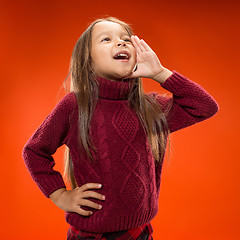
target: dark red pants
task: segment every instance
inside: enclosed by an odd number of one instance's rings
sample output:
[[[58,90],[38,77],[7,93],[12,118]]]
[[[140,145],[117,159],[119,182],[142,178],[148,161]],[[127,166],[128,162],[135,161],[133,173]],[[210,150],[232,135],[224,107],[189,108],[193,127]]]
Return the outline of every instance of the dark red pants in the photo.
[[[70,227],[67,234],[67,240],[77,240],[81,239],[88,240],[153,240],[152,234],[153,230],[153,229],[150,223],[147,223],[139,227],[127,230],[103,233],[102,234],[90,233],[78,230],[73,227],[70,226]]]

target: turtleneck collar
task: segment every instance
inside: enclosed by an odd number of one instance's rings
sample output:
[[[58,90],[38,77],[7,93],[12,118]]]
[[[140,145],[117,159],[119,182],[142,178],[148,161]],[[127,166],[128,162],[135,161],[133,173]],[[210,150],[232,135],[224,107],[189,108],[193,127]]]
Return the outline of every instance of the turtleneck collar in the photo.
[[[127,80],[129,79],[122,81],[114,81],[106,79],[101,77],[97,77],[97,79],[99,83],[99,98],[111,99],[116,100],[127,100],[131,89],[131,81]]]

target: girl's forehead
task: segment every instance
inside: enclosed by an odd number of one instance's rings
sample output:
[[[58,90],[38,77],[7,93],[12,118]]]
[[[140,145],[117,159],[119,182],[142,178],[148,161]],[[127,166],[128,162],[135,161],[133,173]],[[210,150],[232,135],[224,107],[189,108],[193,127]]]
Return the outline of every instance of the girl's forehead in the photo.
[[[116,32],[119,33],[124,33],[128,35],[128,33],[127,31],[121,24],[113,22],[108,21],[104,21],[102,22],[96,23],[93,28],[92,33],[93,37],[98,37],[99,34],[108,33]]]

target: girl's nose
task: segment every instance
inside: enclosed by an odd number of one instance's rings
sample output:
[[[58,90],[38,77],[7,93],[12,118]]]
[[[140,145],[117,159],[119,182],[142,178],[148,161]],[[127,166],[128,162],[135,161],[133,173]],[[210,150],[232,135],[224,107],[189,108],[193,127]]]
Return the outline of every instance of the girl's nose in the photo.
[[[126,44],[124,40],[120,40],[119,42],[118,40],[117,46],[126,46]]]

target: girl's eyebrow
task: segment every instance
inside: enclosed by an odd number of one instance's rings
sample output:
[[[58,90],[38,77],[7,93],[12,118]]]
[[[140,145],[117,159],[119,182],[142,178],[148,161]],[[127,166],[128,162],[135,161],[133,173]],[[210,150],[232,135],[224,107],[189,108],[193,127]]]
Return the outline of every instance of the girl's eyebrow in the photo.
[[[107,31],[100,33],[96,38],[102,37],[101,36],[109,33],[109,31]]]
[[[103,35],[106,35],[112,32],[106,31],[101,33],[96,37],[97,39]],[[127,33],[123,32],[119,35],[124,36],[128,36],[129,38],[129,35]]]

